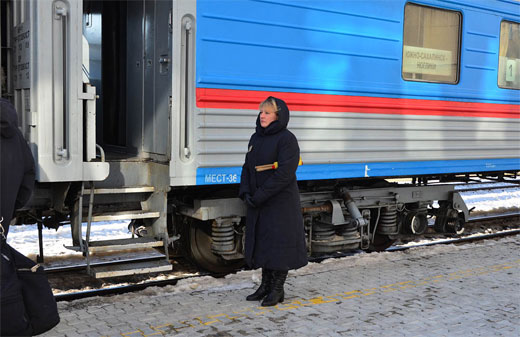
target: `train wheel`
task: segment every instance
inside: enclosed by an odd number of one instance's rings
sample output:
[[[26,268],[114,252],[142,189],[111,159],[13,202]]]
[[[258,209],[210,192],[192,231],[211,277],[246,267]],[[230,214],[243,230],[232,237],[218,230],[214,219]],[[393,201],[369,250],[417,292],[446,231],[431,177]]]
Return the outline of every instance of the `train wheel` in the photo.
[[[211,237],[210,233],[211,229],[201,224],[193,224],[190,228],[190,253],[195,262],[201,267],[211,272],[218,273],[227,273],[238,269],[244,265],[244,260],[226,260],[212,252],[211,247]]]
[[[374,251],[378,252],[383,251],[390,247],[396,240],[391,238],[389,235],[375,234],[374,239],[371,243],[369,247],[369,251]]]
[[[458,235],[462,234],[464,231],[464,220],[462,214],[458,214],[456,218],[453,218],[449,220],[446,224],[446,230],[448,233],[452,233]]]
[[[427,218],[426,213],[421,213],[414,211],[407,213],[403,225],[406,231],[411,234],[420,235],[424,233],[428,225],[428,221]]]

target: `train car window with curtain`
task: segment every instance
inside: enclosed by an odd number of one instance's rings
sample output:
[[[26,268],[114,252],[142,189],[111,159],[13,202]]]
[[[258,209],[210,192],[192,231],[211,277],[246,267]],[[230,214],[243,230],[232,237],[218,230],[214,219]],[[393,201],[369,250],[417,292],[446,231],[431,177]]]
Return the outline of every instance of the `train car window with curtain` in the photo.
[[[500,29],[499,63],[498,70],[498,86],[502,88],[516,89],[520,89],[520,24],[506,21],[502,21]]]
[[[404,80],[454,84],[458,82],[460,51],[461,14],[457,12],[417,5],[408,3],[405,7],[404,21],[403,44],[402,76]]]

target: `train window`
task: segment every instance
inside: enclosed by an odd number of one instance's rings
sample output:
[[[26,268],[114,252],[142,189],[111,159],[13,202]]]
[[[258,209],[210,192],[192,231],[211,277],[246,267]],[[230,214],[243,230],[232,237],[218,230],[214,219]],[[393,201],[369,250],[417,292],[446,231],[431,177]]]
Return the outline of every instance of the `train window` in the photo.
[[[443,83],[457,83],[459,78],[460,38],[462,17],[459,12],[429,7],[409,3],[405,5],[404,21],[403,44],[402,76],[404,80]]]
[[[520,24],[506,21],[502,21],[500,29],[499,63],[498,72],[498,86],[503,88],[520,89]]]

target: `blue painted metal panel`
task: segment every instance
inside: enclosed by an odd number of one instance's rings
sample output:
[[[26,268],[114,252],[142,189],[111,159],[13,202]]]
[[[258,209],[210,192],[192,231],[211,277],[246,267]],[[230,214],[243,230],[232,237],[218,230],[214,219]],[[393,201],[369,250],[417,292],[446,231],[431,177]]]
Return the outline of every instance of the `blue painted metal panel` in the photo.
[[[297,174],[298,180],[312,180],[346,178],[381,177],[415,176],[419,175],[438,174],[465,173],[503,171],[516,171],[520,170],[520,158],[512,158],[510,159],[489,159],[467,160],[433,161],[395,162],[340,164],[305,165],[298,167]],[[218,167],[214,168],[197,168],[197,185],[226,184],[240,183],[241,167]]]
[[[467,0],[460,1],[442,0],[424,0],[416,3],[461,11],[463,19],[462,62],[459,85],[403,81],[401,77],[402,37],[405,0],[341,1],[278,0],[274,1],[261,0],[239,1],[199,0],[197,4],[197,87],[230,89],[393,97],[519,104],[518,91],[500,89],[497,85],[498,50],[500,22],[504,19],[520,21],[519,4],[513,1]]]
[[[498,89],[497,78],[500,21],[505,20],[520,21],[520,2],[505,0],[420,0],[413,3],[460,11],[462,18],[461,71],[458,85],[404,81],[401,76],[403,20],[405,0],[342,1],[338,0],[253,0],[247,1],[197,0],[197,64],[196,85],[200,88],[270,91],[361,96],[371,96],[515,104],[520,104],[519,90]],[[372,163],[304,165],[297,172],[299,180],[374,177],[414,176],[418,175],[520,170],[520,158],[507,159],[486,159],[464,160],[381,162]],[[240,181],[241,167],[197,168],[196,184],[234,184]]]

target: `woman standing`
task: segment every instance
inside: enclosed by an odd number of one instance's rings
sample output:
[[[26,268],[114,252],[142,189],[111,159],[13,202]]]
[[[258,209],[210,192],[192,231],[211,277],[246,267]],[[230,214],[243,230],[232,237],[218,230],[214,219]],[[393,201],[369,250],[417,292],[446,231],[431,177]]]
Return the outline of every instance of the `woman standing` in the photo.
[[[299,163],[300,153],[297,139],[287,128],[289,120],[289,111],[286,104],[283,100],[270,96],[260,104],[260,111],[256,123],[256,131],[249,140],[248,150],[242,170],[239,197],[248,204],[246,227],[245,260],[251,268],[262,268],[262,282],[257,291],[246,298],[251,301],[263,299],[262,306],[271,306],[284,301],[283,286],[289,270],[299,268],[307,264],[307,258],[304,229],[298,187],[295,173]],[[271,169],[265,169],[265,165],[276,163]]]

